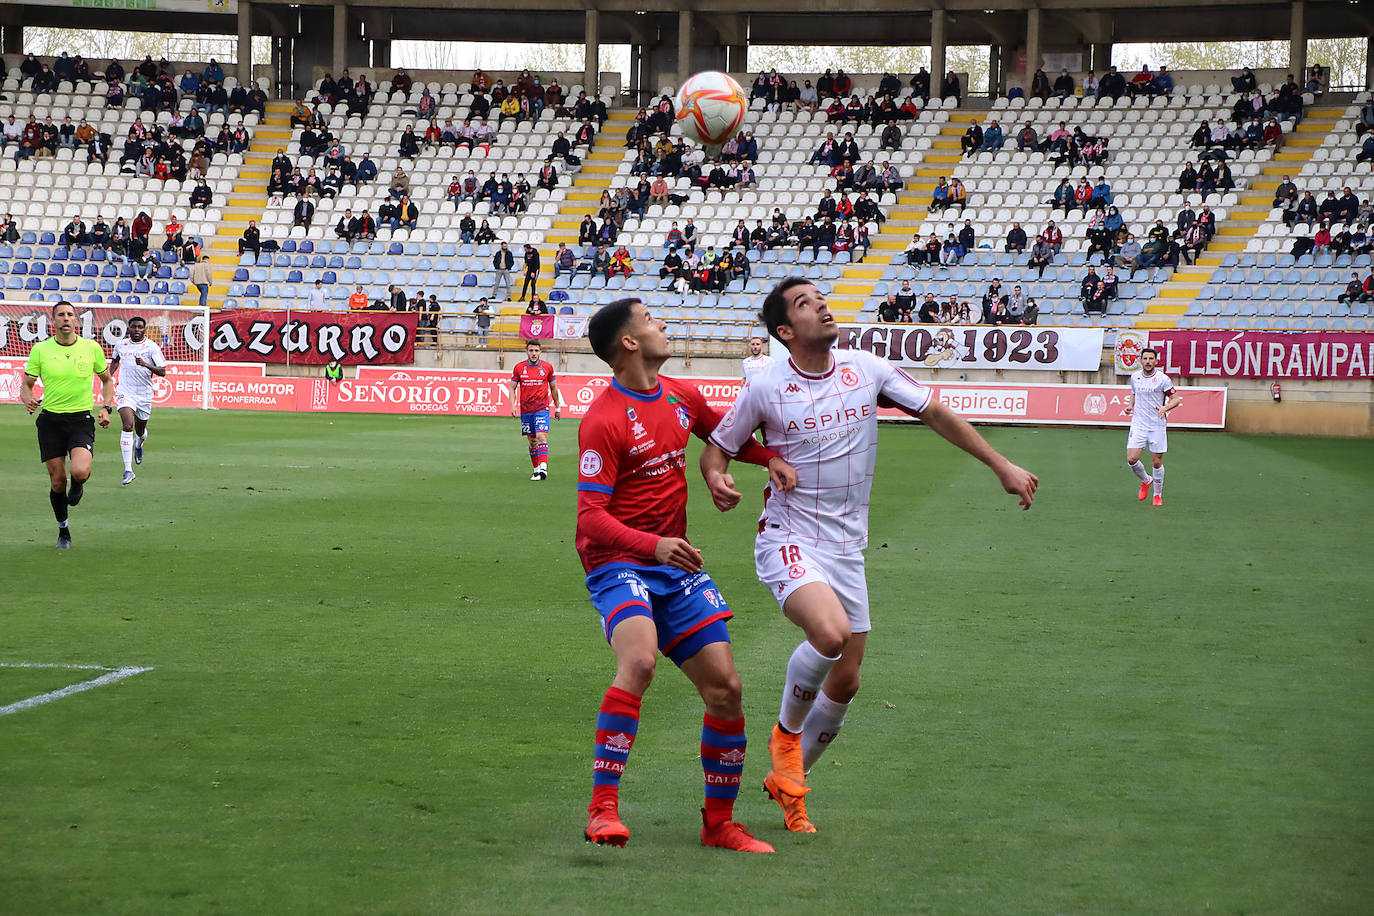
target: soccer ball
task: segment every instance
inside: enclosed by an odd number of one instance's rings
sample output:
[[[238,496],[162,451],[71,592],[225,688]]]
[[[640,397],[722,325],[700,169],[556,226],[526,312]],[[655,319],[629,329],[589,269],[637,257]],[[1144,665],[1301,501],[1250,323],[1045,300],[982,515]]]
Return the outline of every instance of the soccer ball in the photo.
[[[748,107],[746,95],[737,82],[727,74],[719,71],[707,71],[690,76],[680,88],[675,99],[676,121],[683,135],[705,147],[717,149],[738,131],[744,120]]]

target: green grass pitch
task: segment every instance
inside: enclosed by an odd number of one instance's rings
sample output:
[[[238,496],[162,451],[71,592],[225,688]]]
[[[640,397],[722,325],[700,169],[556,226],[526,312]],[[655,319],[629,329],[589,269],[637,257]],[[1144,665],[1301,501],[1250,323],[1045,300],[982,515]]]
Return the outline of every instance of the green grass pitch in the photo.
[[[75,549],[58,552],[31,420],[20,408],[0,408],[0,663],[142,665],[156,670],[0,718],[0,910],[17,913],[644,913],[1366,913],[1374,896],[1374,631],[1369,532],[1374,499],[1374,442],[1173,433],[1164,508],[1137,503],[1120,431],[988,429],[993,444],[1042,477],[1035,508],[1020,513],[986,470],[921,428],[883,429],[868,564],[875,623],[863,686],[842,735],[811,777],[816,836],[790,836],[759,789],[783,666],[798,637],[753,576],[751,542],[762,472],[739,470],[747,502],[730,516],[714,512],[693,468],[690,533],[736,614],[732,629],[752,741],[737,817],[779,850],[769,858],[700,848],[699,698],[667,661],[649,694],[621,796],[632,844],[622,851],[583,844],[595,708],[614,670],[573,553],[575,423],[555,423],[551,480],[536,485],[513,420],[157,411],[137,483],[120,488],[117,431],[99,433],[95,478],[72,518]],[[86,678],[91,672],[0,667],[0,706]]]

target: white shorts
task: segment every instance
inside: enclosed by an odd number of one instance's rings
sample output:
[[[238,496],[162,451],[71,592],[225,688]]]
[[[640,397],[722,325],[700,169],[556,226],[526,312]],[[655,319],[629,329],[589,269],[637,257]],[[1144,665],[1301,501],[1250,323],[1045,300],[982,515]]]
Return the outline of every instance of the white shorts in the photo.
[[[1138,448],[1143,449],[1147,448],[1151,453],[1160,454],[1167,452],[1167,429],[1147,430],[1138,430],[1135,426],[1131,426],[1128,435],[1127,449],[1134,449]]]
[[[115,406],[117,410],[128,408],[133,410],[137,418],[146,421],[150,418],[152,402],[151,396],[140,398],[121,392],[116,394]]]
[[[828,554],[814,546],[763,535],[756,538],[755,555],[757,576],[769,589],[781,609],[792,593],[802,586],[814,582],[827,583],[840,599],[849,619],[852,633],[865,633],[871,630],[864,556],[860,553],[838,556]]]

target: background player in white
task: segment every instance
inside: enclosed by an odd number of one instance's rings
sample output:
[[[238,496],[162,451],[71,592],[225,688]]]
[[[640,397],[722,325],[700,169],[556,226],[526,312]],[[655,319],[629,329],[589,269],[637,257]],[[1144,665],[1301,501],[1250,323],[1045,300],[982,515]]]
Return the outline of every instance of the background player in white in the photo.
[[[773,364],[774,360],[764,352],[765,344],[763,337],[756,335],[749,338],[748,344],[749,356],[742,361],[742,370],[743,378],[747,379],[761,370]]]
[[[788,662],[779,719],[769,740],[772,770],[765,779],[765,789],[782,807],[787,829],[814,833],[804,804],[805,775],[839,731],[849,704],[859,689],[859,673],[870,625],[863,552],[867,544],[869,501],[876,455],[878,406],[895,406],[922,420],[930,429],[990,466],[1007,492],[1019,496],[1022,508],[1030,508],[1039,480],[995,451],[969,423],[932,396],[933,392],[888,361],[862,351],[832,349],[839,333],[821,290],[801,277],[781,281],[764,301],[761,316],[769,331],[791,354],[746,381],[735,404],[715,430],[701,460],[702,472],[714,491],[723,474],[729,488],[728,457],[746,444],[755,429],[762,427],[766,443],[798,471],[798,484],[790,494],[767,490],[755,549],[756,571],[788,617],[806,633]]]
[[[138,315],[129,319],[127,336],[115,345],[110,366],[111,374],[119,370],[116,391],[116,404],[122,423],[120,445],[125,467],[121,483],[126,486],[135,479],[133,464],[141,464],[154,392],[152,376],[166,377],[166,361],[160,346],[146,336],[146,320]]]
[[[1156,350],[1147,346],[1141,353],[1141,368],[1130,376],[1131,393],[1126,408],[1131,415],[1126,457],[1129,467],[1141,482],[1138,497],[1142,501],[1146,499],[1153,482],[1153,505],[1161,507],[1164,475],[1163,457],[1167,450],[1167,418],[1169,413],[1182,402],[1169,378],[1157,368],[1158,358]],[[1146,446],[1150,449],[1153,459],[1153,475],[1147,472],[1140,460],[1143,450]]]

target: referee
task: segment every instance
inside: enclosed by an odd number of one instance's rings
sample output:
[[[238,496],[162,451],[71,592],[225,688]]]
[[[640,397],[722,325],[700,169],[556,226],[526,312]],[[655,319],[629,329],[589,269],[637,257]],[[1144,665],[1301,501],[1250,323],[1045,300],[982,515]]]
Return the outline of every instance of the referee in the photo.
[[[102,400],[107,405],[114,401],[114,385],[103,350],[95,341],[78,336],[76,311],[70,302],[60,301],[52,307],[54,335],[32,347],[26,366],[22,390],[23,403],[31,414],[42,407],[36,421],[41,458],[50,476],[50,500],[59,528],[57,548],[66,549],[72,546],[67,509],[79,503],[91,471],[96,421],[103,428],[108,428],[112,411],[111,406],[101,406],[97,420],[93,420],[90,413],[94,406],[91,379],[93,373],[102,380]],[[41,377],[44,389],[41,401],[34,393],[34,385]],[[68,491],[68,461],[70,465],[71,486]]]

